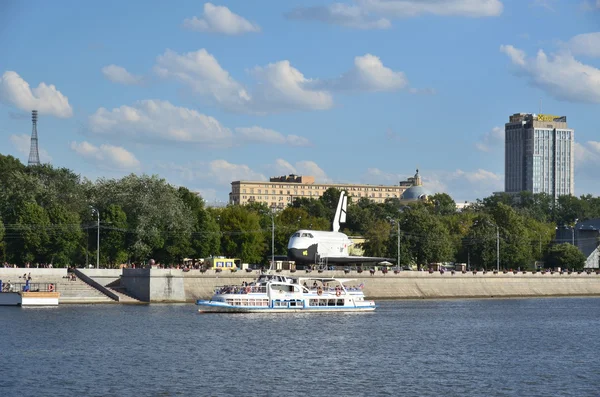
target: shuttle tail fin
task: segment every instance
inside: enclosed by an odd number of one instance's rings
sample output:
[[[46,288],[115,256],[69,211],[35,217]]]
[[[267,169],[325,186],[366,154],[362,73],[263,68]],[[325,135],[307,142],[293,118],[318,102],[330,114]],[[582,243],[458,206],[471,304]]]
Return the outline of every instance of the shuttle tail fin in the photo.
[[[333,226],[332,228],[334,232],[339,232],[340,224],[346,222],[347,206],[347,198],[344,191],[342,191],[339,199],[335,215],[333,222]]]

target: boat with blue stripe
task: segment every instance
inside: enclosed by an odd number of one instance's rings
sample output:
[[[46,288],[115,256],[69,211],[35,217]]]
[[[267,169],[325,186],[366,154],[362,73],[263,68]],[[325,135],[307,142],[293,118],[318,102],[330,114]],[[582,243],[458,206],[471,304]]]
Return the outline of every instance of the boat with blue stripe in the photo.
[[[218,287],[210,300],[198,300],[199,312],[206,313],[214,312],[219,313],[245,313],[262,312],[276,313],[299,312],[366,312],[376,310],[376,305],[374,301],[366,300],[363,291],[364,284],[351,285],[352,279],[304,277],[290,277],[281,275],[263,274],[253,282],[240,285],[229,285]]]

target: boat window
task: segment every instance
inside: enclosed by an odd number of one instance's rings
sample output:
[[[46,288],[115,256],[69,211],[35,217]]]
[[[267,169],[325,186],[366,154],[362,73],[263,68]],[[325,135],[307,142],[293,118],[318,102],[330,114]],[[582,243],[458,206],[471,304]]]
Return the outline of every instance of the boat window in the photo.
[[[293,292],[294,291],[294,287],[291,285],[271,285],[271,289],[275,291],[289,292]]]
[[[338,299],[337,302],[337,306],[344,306],[344,300],[342,299]]]
[[[328,302],[328,306],[335,306],[336,304],[336,299],[329,299]]]

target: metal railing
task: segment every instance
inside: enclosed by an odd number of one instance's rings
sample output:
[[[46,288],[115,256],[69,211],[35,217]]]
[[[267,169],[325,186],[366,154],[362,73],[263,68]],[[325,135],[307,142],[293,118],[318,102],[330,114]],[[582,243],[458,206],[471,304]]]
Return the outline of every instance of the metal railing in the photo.
[[[266,293],[266,286],[223,286],[216,289],[215,292],[217,294],[238,294],[259,293]]]
[[[14,283],[4,282],[0,281],[1,289],[0,287],[0,292],[56,292],[58,289],[58,285],[55,283],[24,283],[20,282]]]

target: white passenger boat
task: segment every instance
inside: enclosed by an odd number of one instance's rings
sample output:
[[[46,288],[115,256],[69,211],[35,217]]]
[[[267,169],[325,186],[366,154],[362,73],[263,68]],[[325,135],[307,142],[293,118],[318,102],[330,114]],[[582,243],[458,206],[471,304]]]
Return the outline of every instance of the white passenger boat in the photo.
[[[277,313],[286,312],[356,312],[373,311],[376,307],[375,301],[365,300],[362,289],[363,285],[350,285],[351,279],[322,278],[306,277],[291,277],[267,274],[260,276],[255,282],[239,285],[230,285],[219,287],[210,300],[199,300],[195,303],[200,306],[199,312],[235,312],[239,313],[258,312],[273,312]]]

